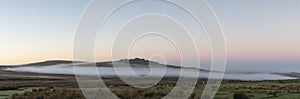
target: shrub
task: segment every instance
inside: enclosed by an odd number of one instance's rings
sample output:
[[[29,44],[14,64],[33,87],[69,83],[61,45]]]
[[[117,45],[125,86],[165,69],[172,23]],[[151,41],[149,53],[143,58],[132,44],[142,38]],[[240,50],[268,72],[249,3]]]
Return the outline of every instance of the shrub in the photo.
[[[48,88],[44,89],[34,89],[31,91],[27,91],[22,94],[16,94],[12,95],[12,99],[85,99],[84,95],[82,94],[80,90],[51,90],[51,88]]]
[[[251,99],[251,97],[246,95],[245,93],[235,93],[233,97],[235,99]]]

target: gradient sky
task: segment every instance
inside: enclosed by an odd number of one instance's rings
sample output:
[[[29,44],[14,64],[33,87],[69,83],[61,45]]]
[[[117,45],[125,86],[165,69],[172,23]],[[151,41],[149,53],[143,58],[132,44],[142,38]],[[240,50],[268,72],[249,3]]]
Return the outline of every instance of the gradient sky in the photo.
[[[219,19],[225,34],[227,42],[228,54],[228,66],[276,66],[278,67],[283,66],[300,67],[300,42],[300,32],[299,28],[300,24],[300,0],[208,0]],[[52,59],[63,59],[68,60],[72,59],[72,54],[73,38],[75,34],[76,26],[79,21],[81,14],[87,6],[90,0],[1,0],[0,3],[0,46],[0,64],[18,64],[41,61]],[[170,44],[172,43],[156,37],[142,39],[143,43],[155,44],[151,46],[163,47],[168,50],[165,57],[171,63],[176,64],[179,60],[178,55],[172,54],[178,52]],[[101,40],[99,46],[96,58],[100,61],[110,60],[109,46],[106,44],[101,44]],[[149,57],[151,51],[143,49],[142,44],[137,43],[136,53],[130,57]],[[200,59],[209,60],[209,49],[205,43],[205,38],[203,45],[199,51],[203,57]],[[102,38],[109,40],[112,35],[108,34],[103,34]],[[113,24],[115,20],[120,18],[116,17],[111,19]],[[125,15],[132,12],[124,12],[119,15]],[[142,29],[144,28],[133,25],[130,27],[137,27]],[[186,16],[178,14],[178,17],[184,17]],[[203,44],[200,39],[197,44]],[[148,17],[150,22],[156,21],[149,19],[152,17]],[[187,20],[186,22],[192,22],[192,20]],[[168,28],[175,28],[175,25]],[[111,26],[106,29],[113,29]],[[148,43],[154,40],[157,42]],[[178,34],[179,38],[182,35]],[[170,45],[169,48],[165,45]],[[159,42],[166,42],[164,43],[157,43]]]

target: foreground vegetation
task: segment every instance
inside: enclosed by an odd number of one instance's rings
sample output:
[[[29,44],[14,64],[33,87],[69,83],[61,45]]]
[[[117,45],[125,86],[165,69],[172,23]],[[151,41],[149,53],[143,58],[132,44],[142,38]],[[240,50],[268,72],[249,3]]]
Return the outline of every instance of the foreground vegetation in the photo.
[[[221,86],[215,98],[216,99],[298,99],[300,96],[300,80],[286,80],[284,81],[257,81],[253,82],[239,81],[224,81]],[[7,98],[18,99],[84,99],[84,97],[80,90],[75,86],[54,86],[46,85],[49,87],[23,87],[11,90],[0,90],[0,98],[3,99]],[[142,89],[134,88],[125,84],[115,84],[107,85],[111,91],[121,98],[124,99],[131,99],[136,98],[134,99],[148,98],[155,99],[160,98],[166,95],[171,91],[175,84],[169,83],[160,83],[150,88]],[[204,88],[206,84],[197,84],[197,85],[193,93],[190,97],[190,99],[199,99]]]

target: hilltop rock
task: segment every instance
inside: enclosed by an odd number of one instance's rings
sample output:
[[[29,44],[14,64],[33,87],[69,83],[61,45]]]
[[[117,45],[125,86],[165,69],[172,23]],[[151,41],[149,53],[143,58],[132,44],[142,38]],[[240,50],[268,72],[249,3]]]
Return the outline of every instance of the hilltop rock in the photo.
[[[149,63],[154,64],[160,64],[157,62],[151,61],[141,58],[135,58],[133,59],[123,59],[119,61],[124,62],[129,62],[129,64],[136,64],[145,65],[149,65]]]

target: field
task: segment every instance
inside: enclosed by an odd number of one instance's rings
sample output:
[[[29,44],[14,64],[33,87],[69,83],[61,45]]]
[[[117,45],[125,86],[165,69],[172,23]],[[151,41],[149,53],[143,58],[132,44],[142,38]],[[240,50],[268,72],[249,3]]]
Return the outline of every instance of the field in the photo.
[[[0,99],[65,99],[85,99],[78,87],[75,79],[73,76],[63,75],[52,75],[14,72],[6,71],[0,71]],[[300,80],[292,80],[270,81],[239,81],[227,80],[222,82],[222,84],[217,94],[213,99],[298,99],[300,96]],[[135,88],[128,85],[116,78],[109,79],[104,79],[107,86],[110,90],[118,96],[123,99],[129,99],[136,98],[134,99],[147,98],[156,99],[164,96],[170,92],[173,88],[177,81],[177,78],[167,78],[163,79],[160,83],[152,87],[144,89]],[[205,79],[199,79],[193,93],[190,97],[190,99],[199,99],[203,90],[205,86]]]

